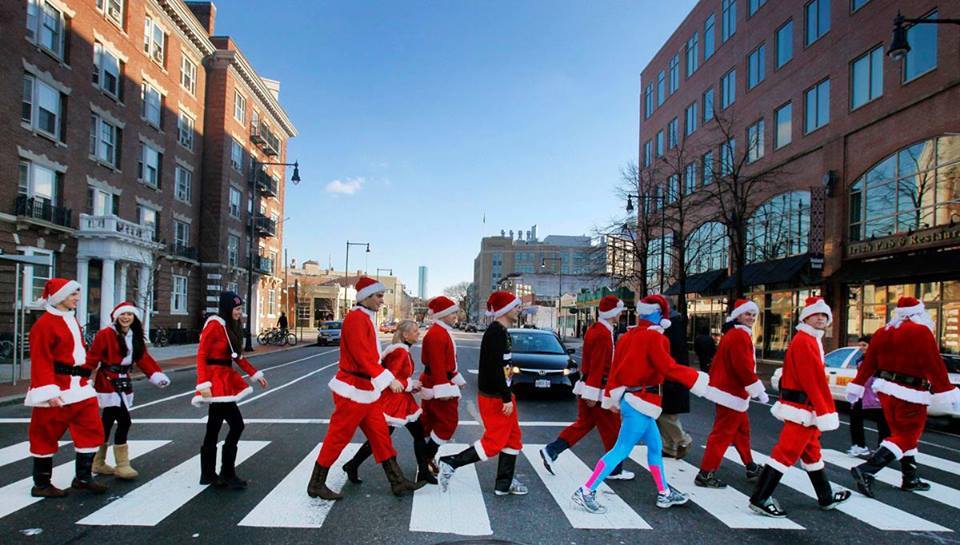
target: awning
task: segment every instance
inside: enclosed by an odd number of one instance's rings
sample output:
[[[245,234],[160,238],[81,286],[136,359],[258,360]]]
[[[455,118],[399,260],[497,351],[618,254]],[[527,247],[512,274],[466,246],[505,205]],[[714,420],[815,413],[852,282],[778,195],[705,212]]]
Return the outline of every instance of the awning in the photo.
[[[686,293],[694,293],[701,294],[712,293],[716,285],[726,274],[725,270],[718,269],[701,273],[694,274],[687,276],[685,285],[686,289]],[[665,291],[665,295],[679,295],[681,292],[679,283],[674,283]]]
[[[743,268],[743,285],[747,286],[790,283],[801,279],[801,275],[807,270],[811,257],[810,253],[776,260],[750,264]],[[719,286],[720,290],[732,289],[736,287],[736,281],[735,276],[731,275]]]
[[[960,274],[960,249],[949,251],[925,252],[895,256],[884,259],[849,261],[845,262],[839,271],[830,277],[830,280],[837,281],[841,283],[876,282],[899,280],[915,281],[919,278],[927,278],[936,276],[951,275],[955,278]]]

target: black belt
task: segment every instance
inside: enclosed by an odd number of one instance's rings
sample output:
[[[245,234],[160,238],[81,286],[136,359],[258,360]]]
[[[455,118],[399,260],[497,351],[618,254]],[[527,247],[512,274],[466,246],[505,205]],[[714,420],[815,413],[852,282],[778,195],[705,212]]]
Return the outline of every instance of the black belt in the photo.
[[[652,393],[662,396],[663,385],[661,383],[660,385],[650,386],[644,386],[630,387],[626,388],[626,392],[633,393],[641,392]]]
[[[781,389],[780,396],[780,400],[801,404],[809,404],[809,397],[804,391],[787,389]]]
[[[606,375],[601,378],[600,389],[605,388],[608,377]],[[581,380],[585,383],[587,382],[588,378],[589,377],[585,374],[581,374]]]
[[[78,376],[88,378],[91,376],[91,370],[83,366],[78,366],[63,364],[64,363],[54,362],[54,370],[55,374],[74,376]]]
[[[451,380],[459,373],[455,372],[447,372],[446,375],[448,380]],[[424,372],[428,375],[430,375],[430,371],[429,366],[425,365],[424,368]]]
[[[209,365],[219,366],[232,367],[233,363],[233,359],[216,359],[208,358],[206,363]]]
[[[372,380],[372,377],[368,375],[361,373],[345,370],[341,368],[340,371],[359,378],[367,380]]]
[[[128,377],[119,377],[111,380],[110,379],[110,383],[113,387],[118,393],[132,394],[133,390],[132,385],[132,380]]]
[[[128,374],[131,367],[130,365],[109,365],[105,367],[105,370],[111,373],[124,374]]]
[[[876,373],[876,377],[902,385],[918,389],[927,390],[931,387],[929,381],[920,377],[912,376],[894,372],[881,370]]]

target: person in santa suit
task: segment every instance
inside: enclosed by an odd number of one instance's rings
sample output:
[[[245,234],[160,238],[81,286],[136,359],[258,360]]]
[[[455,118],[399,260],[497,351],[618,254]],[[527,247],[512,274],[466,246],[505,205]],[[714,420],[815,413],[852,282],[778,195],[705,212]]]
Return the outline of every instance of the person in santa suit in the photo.
[[[451,333],[458,318],[459,307],[456,302],[446,296],[440,296],[428,301],[429,315],[434,321],[424,337],[421,355],[424,370],[420,377],[422,386],[420,394],[423,411],[423,419],[424,432],[428,434],[426,452],[428,459],[432,461],[435,457],[440,445],[450,442],[457,427],[459,419],[458,402],[461,395],[460,389],[467,383],[458,370],[456,345]]]
[[[912,297],[901,297],[894,312],[892,320],[873,335],[870,345],[854,379],[847,386],[847,400],[853,403],[863,398],[866,382],[874,376],[872,387],[877,394],[885,417],[891,432],[867,462],[851,469],[859,491],[868,497],[874,497],[873,485],[876,473],[894,460],[900,460],[902,475],[901,489],[907,491],[927,491],[931,486],[920,479],[916,457],[920,437],[924,429],[928,405],[951,406],[955,412],[960,402],[960,391],[951,384],[933,332],[935,323],[927,313],[922,302]]]
[[[749,399],[754,398],[765,404],[770,401],[763,384],[756,374],[755,351],[752,338],[752,329],[760,310],[753,301],[738,299],[725,324],[726,331],[721,340],[709,371],[710,381],[705,397],[716,404],[716,414],[713,428],[707,440],[705,451],[694,485],[710,488],[725,488],[726,484],[714,475],[721,463],[726,450],[733,443],[746,469],[747,482],[756,482],[762,469],[753,460],[750,446]]]
[[[140,317],[140,310],[131,302],[122,302],[115,307],[111,313],[112,324],[99,331],[87,353],[87,365],[97,369],[94,385],[102,412],[101,418],[104,429],[104,441],[94,457],[93,472],[102,475],[112,475],[121,479],[135,479],[139,473],[130,466],[127,438],[131,423],[129,410],[132,406],[134,396],[130,375],[134,364],[146,375],[151,383],[161,388],[168,386],[171,382],[147,351],[144,332]],[[117,426],[113,446],[116,468],[106,463],[107,446],[114,422]]]
[[[624,303],[615,296],[609,295],[601,299],[598,306],[598,321],[589,327],[584,337],[581,364],[581,378],[574,387],[574,394],[578,396],[578,415],[575,422],[563,430],[555,440],[543,447],[540,451],[541,460],[549,473],[554,474],[552,465],[561,453],[574,445],[593,429],[597,428],[605,451],[611,450],[615,444],[620,427],[620,418],[617,413],[603,408],[601,404],[603,392],[606,385],[614,355],[614,329],[624,308]],[[635,477],[634,473],[623,469],[620,463],[608,478],[619,480],[630,480]]]
[[[832,320],[832,311],[821,297],[808,297],[800,313],[796,333],[789,344],[785,357],[780,385],[780,398],[771,409],[771,413],[783,423],[782,431],[762,471],[749,502],[751,510],[766,516],[783,519],[786,513],[772,496],[783,475],[799,460],[811,481],[821,509],[829,511],[850,498],[848,489],[834,493],[825,471],[821,451],[820,432],[839,428],[839,420],[826,377],[822,337]]]
[[[387,388],[398,394],[404,391],[405,385],[381,364],[382,354],[375,323],[377,313],[383,304],[385,287],[382,283],[362,275],[355,284],[358,306],[348,313],[342,324],[340,356],[338,372],[329,384],[333,396],[334,408],[324,440],[307,487],[308,496],[330,500],[342,500],[342,495],[328,488],[326,482],[329,470],[359,427],[369,442],[375,461],[383,467],[393,494],[399,496],[416,490],[425,485],[426,481],[415,483],[405,477],[398,463],[380,400],[382,391]]]
[[[243,330],[241,319],[243,312],[243,301],[235,292],[225,291],[219,297],[218,312],[207,319],[201,333],[197,356],[197,387],[191,402],[196,407],[208,406],[208,417],[204,439],[200,451],[201,473],[200,484],[241,489],[246,488],[247,482],[236,475],[235,467],[239,440],[244,428],[243,418],[237,403],[254,391],[247,381],[256,381],[265,390],[268,385],[262,371],[258,371],[250,362],[239,353],[242,346]],[[217,445],[220,431],[224,422],[228,423],[229,429],[221,451],[221,472],[216,474]],[[233,368],[235,364],[246,373],[246,378]]]
[[[497,290],[489,296],[485,313],[493,319],[482,337],[479,358],[478,381],[478,406],[484,429],[481,439],[466,449],[456,454],[439,458],[438,480],[443,492],[447,491],[449,483],[457,468],[498,456],[498,465],[495,484],[495,495],[499,496],[528,494],[528,488],[515,478],[516,459],[522,447],[522,436],[519,423],[515,397],[510,388],[510,380],[513,373],[511,345],[511,340],[508,328],[514,325],[519,315],[521,300],[511,293]]]
[[[93,479],[92,472],[93,458],[105,439],[94,387],[91,379],[92,369],[87,363],[86,348],[75,312],[80,296],[81,286],[77,281],[51,277],[45,284],[42,296],[45,303],[45,311],[36,321],[29,332],[31,344],[30,386],[23,403],[32,409],[28,430],[30,454],[33,458],[33,478],[32,497],[64,497],[68,493],[51,484],[52,470],[52,459],[58,448],[58,441],[69,428],[76,455],[76,474],[70,487],[100,494],[106,492],[107,487]]]
[[[621,337],[616,346],[615,356],[604,392],[602,407],[621,413],[621,425],[616,443],[597,463],[589,479],[575,491],[572,498],[575,503],[590,513],[603,514],[607,509],[596,500],[596,490],[618,465],[628,457],[635,445],[642,442],[646,445],[648,466],[657,489],[656,507],[666,508],[687,503],[689,497],[669,485],[663,463],[661,437],[656,422],[662,410],[663,382],[668,379],[682,385],[696,395],[703,396],[709,379],[706,374],[676,363],[670,354],[670,343],[663,333],[670,326],[668,301],[661,295],[648,295],[636,307],[638,324]]]

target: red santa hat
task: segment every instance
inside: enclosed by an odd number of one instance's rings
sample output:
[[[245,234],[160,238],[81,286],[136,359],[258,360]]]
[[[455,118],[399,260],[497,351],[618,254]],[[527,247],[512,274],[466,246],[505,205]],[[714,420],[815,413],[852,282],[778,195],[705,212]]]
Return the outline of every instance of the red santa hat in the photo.
[[[435,319],[439,319],[460,311],[457,303],[448,297],[444,296],[438,296],[428,302],[429,314]]]
[[[110,316],[112,321],[116,321],[120,314],[126,313],[128,312],[134,314],[138,319],[142,320],[142,314],[139,308],[138,308],[131,302],[125,301],[118,304],[112,311]]]
[[[624,303],[618,298],[612,295],[607,295],[600,300],[598,307],[599,312],[598,313],[599,318],[604,319],[609,319],[617,317],[624,310]]]
[[[935,324],[929,314],[925,311],[925,306],[923,302],[914,297],[901,297],[898,301],[897,306],[894,310],[892,319],[886,326],[887,329],[894,328],[898,328],[906,319],[928,327],[931,331],[935,329]]]
[[[56,305],[64,301],[67,297],[81,289],[81,285],[74,280],[69,280],[61,278],[51,278],[45,284],[41,299],[50,305]]]
[[[759,315],[759,308],[757,304],[751,300],[747,299],[737,299],[734,305],[734,307],[730,314],[726,319],[727,322],[731,322],[737,319],[740,315],[751,312]]]
[[[495,318],[497,318],[506,314],[521,304],[521,300],[512,293],[504,291],[497,291],[490,294],[487,301],[487,306],[486,315]]]
[[[356,295],[356,301],[359,302],[377,293],[385,292],[386,288],[383,284],[374,279],[362,275],[357,281],[355,285]]]
[[[659,294],[645,296],[636,307],[636,311],[639,316],[645,316],[657,312],[661,314],[661,319],[658,325],[664,329],[670,328],[671,322],[668,318],[670,311],[669,303],[665,297]]]
[[[828,320],[827,325],[831,324],[833,319],[832,312],[830,308],[823,299],[822,297],[817,296],[807,297],[805,304],[800,313],[799,320],[802,322],[809,317],[816,314],[825,314]]]

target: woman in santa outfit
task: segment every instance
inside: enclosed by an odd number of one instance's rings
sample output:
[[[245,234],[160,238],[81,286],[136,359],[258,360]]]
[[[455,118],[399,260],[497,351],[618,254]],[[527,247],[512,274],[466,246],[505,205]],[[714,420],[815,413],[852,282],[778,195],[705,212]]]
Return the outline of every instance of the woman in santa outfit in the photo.
[[[236,475],[235,467],[239,440],[244,428],[243,418],[237,402],[254,391],[247,380],[257,381],[262,388],[266,389],[268,385],[262,373],[238,352],[242,348],[243,330],[240,319],[243,313],[243,301],[236,293],[227,291],[221,293],[218,306],[218,313],[207,318],[201,333],[197,356],[197,381],[196,392],[190,403],[197,407],[208,406],[208,417],[204,439],[200,451],[201,471],[200,484],[241,489],[246,487],[247,482]],[[224,422],[228,423],[229,429],[221,451],[221,472],[216,474],[217,445],[219,433]],[[234,363],[246,373],[245,378],[233,368]]]
[[[434,321],[424,336],[421,354],[424,370],[420,377],[421,387],[420,395],[423,411],[423,422],[424,432],[428,435],[426,445],[426,457],[432,461],[441,445],[451,441],[459,421],[459,399],[461,395],[460,389],[467,383],[458,370],[456,345],[451,333],[458,319],[459,306],[456,302],[446,296],[440,296],[428,301],[429,315]]]
[[[635,446],[641,442],[646,445],[648,467],[657,489],[656,507],[663,508],[686,504],[688,497],[668,484],[662,458],[662,442],[656,420],[662,410],[663,382],[669,380],[681,384],[696,395],[703,396],[709,379],[706,374],[676,363],[670,355],[670,344],[662,332],[670,327],[668,302],[662,295],[648,295],[635,307],[639,318],[636,326],[621,337],[616,346],[616,353],[604,393],[602,407],[621,413],[621,426],[615,446],[599,460],[590,478],[574,492],[572,500],[590,513],[599,514],[606,512],[606,508],[596,500],[596,490],[618,465],[628,457]]]
[[[726,450],[732,442],[740,456],[746,469],[747,482],[755,482],[760,474],[761,468],[753,461],[750,444],[749,401],[751,397],[765,404],[770,399],[756,373],[755,351],[752,338],[752,329],[760,310],[753,301],[738,299],[724,326],[726,330],[721,340],[709,371],[710,381],[705,397],[716,404],[716,415],[713,428],[707,440],[705,451],[695,485],[710,488],[725,488],[726,484],[714,475],[721,463]]]
[[[850,491],[834,492],[825,472],[820,443],[821,432],[838,429],[839,420],[826,377],[822,339],[823,334],[832,321],[832,311],[821,297],[808,297],[799,316],[800,322],[786,352],[780,386],[780,398],[771,409],[771,413],[784,423],[779,439],[762,471],[750,500],[750,508],[763,515],[776,518],[786,517],[786,513],[772,495],[782,477],[799,459],[813,486],[821,509],[830,510],[850,498]]]
[[[29,429],[30,454],[33,458],[33,486],[30,494],[35,497],[63,497],[68,493],[51,484],[53,455],[58,451],[58,441],[69,428],[76,455],[76,475],[70,487],[101,494],[108,488],[92,479],[92,465],[95,454],[103,443],[104,433],[99,414],[96,392],[90,379],[92,368],[87,364],[86,349],[79,323],[74,315],[80,296],[80,284],[72,280],[53,278],[46,282],[43,292],[45,311],[30,329],[31,352],[30,385],[23,404],[32,408]]]
[[[847,400],[854,403],[864,396],[866,381],[875,376],[872,387],[877,394],[891,433],[881,443],[880,447],[865,463],[850,469],[859,491],[870,497],[874,496],[873,485],[876,473],[894,460],[900,460],[902,475],[901,489],[907,491],[924,491],[930,489],[930,485],[920,480],[916,457],[919,440],[924,429],[929,405],[957,407],[960,402],[960,391],[951,384],[933,332],[934,324],[922,302],[912,297],[900,297],[892,320],[873,335],[869,348],[854,380],[847,385]]]
[[[102,422],[104,429],[104,443],[97,452],[93,464],[93,472],[102,475],[113,475],[121,479],[132,479],[138,477],[138,472],[130,466],[127,438],[131,423],[129,410],[133,403],[133,390],[130,375],[134,364],[146,375],[152,384],[161,388],[168,386],[170,381],[147,351],[144,332],[140,317],[140,310],[131,302],[122,302],[113,309],[111,316],[113,323],[98,332],[87,354],[87,364],[95,369],[99,366],[94,385],[102,412]],[[113,446],[116,467],[106,464],[106,454],[113,423],[117,424]]]
[[[396,379],[403,387],[403,391],[398,393],[387,388],[382,394],[380,401],[382,411],[391,435],[396,428],[405,427],[412,436],[418,469],[416,480],[434,484],[438,483],[428,467],[429,458],[427,454],[422,423],[422,412],[414,396],[421,388],[420,382],[412,378],[415,366],[409,349],[419,340],[419,330],[416,322],[412,320],[404,320],[399,323],[391,344],[383,350],[383,367],[392,373]],[[358,484],[362,482],[358,474],[359,467],[372,453],[372,448],[368,440],[358,450],[354,457],[342,467],[351,482]]]

